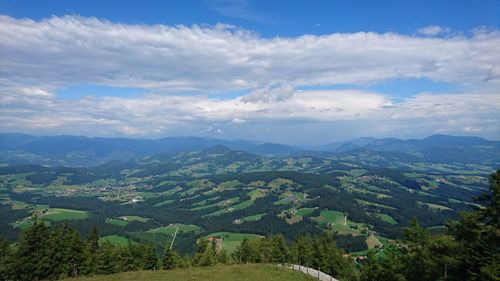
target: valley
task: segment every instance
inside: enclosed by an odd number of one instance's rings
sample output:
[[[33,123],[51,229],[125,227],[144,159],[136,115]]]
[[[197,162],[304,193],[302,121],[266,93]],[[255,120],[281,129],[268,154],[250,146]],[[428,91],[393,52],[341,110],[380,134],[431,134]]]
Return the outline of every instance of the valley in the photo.
[[[349,252],[361,254],[372,248],[378,248],[402,237],[401,227],[407,226],[414,217],[424,226],[433,231],[443,231],[446,222],[474,205],[472,198],[488,188],[488,176],[494,169],[498,161],[495,157],[479,159],[475,164],[467,164],[460,161],[428,161],[400,151],[378,151],[358,148],[340,152],[307,152],[285,155],[260,155],[219,145],[204,149],[152,155],[120,161],[113,161],[92,167],[24,165],[3,165],[0,169],[0,235],[13,240],[19,231],[29,226],[35,218],[51,224],[67,221],[82,233],[88,233],[93,225],[97,226],[103,239],[119,244],[149,242],[160,248],[170,245],[179,252],[193,252],[197,240],[203,237],[219,241],[230,254],[245,237],[250,239],[282,233],[288,240],[306,233],[312,234],[327,231],[333,234],[339,246]]]

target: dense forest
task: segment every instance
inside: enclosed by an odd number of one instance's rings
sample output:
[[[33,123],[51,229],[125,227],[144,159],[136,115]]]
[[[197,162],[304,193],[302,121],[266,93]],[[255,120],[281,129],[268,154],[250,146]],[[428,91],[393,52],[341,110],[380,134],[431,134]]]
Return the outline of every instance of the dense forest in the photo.
[[[326,232],[316,235],[303,235],[292,241],[287,241],[283,235],[276,235],[250,241],[245,239],[231,256],[217,246],[216,240],[199,239],[196,243],[196,253],[181,255],[166,246],[163,254],[151,244],[143,243],[118,246],[105,242],[99,242],[98,230],[94,228],[86,239],[82,239],[79,232],[66,223],[56,225],[49,228],[42,222],[37,222],[21,233],[19,240],[11,245],[4,239],[0,240],[0,279],[5,280],[27,280],[56,279],[64,277],[76,277],[81,275],[108,274],[123,271],[168,269],[198,266],[210,266],[219,263],[294,263],[319,269],[342,280],[480,280],[498,280],[500,273],[499,229],[500,177],[500,169],[490,176],[490,191],[475,199],[480,206],[472,211],[461,213],[459,219],[448,222],[448,234],[432,235],[414,219],[409,227],[403,229],[404,238],[378,252],[370,251],[365,259],[355,259],[345,254],[336,246],[335,237],[330,233]]]

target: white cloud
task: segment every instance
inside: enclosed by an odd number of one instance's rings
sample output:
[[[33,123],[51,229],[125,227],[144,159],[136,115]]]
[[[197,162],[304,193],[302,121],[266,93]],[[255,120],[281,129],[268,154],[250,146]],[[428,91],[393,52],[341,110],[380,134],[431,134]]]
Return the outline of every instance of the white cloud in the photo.
[[[76,16],[56,17],[40,21],[0,16],[0,131],[109,135],[221,134],[241,138],[237,133],[246,132],[264,133],[284,132],[278,125],[293,121],[306,131],[317,131],[309,138],[319,138],[326,128],[317,125],[342,122],[362,122],[370,130],[359,135],[391,134],[396,135],[429,134],[436,131],[477,133],[499,137],[500,88],[500,31],[476,30],[471,37],[457,36],[444,38],[412,36],[389,33],[382,34],[367,32],[265,39],[251,32],[227,25],[208,27],[193,26],[129,25]],[[295,90],[301,86],[372,83],[394,78],[426,78],[465,87],[464,93],[436,94],[423,93],[399,102],[379,93],[357,90]],[[112,86],[146,88],[149,94],[126,98],[116,97],[87,97],[71,100],[58,99],[56,90],[78,84],[98,84]],[[447,30],[435,27],[419,30],[421,34],[433,36]],[[231,96],[233,90],[250,91],[247,95],[236,97]],[[191,95],[182,95],[187,90]]]
[[[129,25],[76,16],[54,17],[40,21],[0,16],[1,83],[5,85],[54,89],[64,86],[89,83],[116,86],[131,86],[169,92],[175,92],[180,90],[217,91],[260,88],[278,84],[287,84],[292,86],[347,83],[364,83],[394,78],[424,78],[461,84],[488,83],[499,84],[500,47],[500,31],[481,31],[470,37],[426,38],[387,33],[383,34],[364,32],[348,34],[333,34],[320,36],[306,35],[298,37],[265,39],[251,32],[224,25],[210,27],[190,26],[140,25]]]
[[[447,34],[450,33],[451,30],[449,28],[438,26],[432,25],[430,26],[426,26],[418,29],[417,32],[423,35],[430,36],[435,36],[443,34]]]
[[[245,96],[228,99],[220,99],[207,96],[180,96],[153,94],[130,98],[110,97],[88,97],[77,100],[57,100],[55,96],[48,100],[45,96],[36,96],[27,100],[21,95],[5,95],[0,103],[0,128],[4,131],[12,131],[18,129],[75,134],[110,135],[127,135],[144,136],[172,134],[181,131],[190,134],[218,134],[248,130],[253,127],[265,127],[270,123],[276,124],[294,122],[307,127],[309,122],[325,123],[343,121],[372,123],[371,127],[372,133],[397,135],[428,134],[432,132],[464,132],[469,133],[480,132],[492,135],[498,135],[500,104],[500,96],[495,93],[433,94],[421,94],[396,103],[386,96],[377,93],[354,90],[331,90],[309,91],[295,91],[285,99],[247,99],[255,93]],[[273,96],[270,92],[261,96]]]

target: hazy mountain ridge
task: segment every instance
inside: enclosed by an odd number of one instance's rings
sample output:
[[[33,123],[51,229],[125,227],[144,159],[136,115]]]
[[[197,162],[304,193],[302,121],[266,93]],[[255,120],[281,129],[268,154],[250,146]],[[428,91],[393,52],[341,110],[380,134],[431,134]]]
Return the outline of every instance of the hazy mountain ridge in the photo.
[[[485,163],[496,165],[500,164],[500,141],[492,141],[477,137],[462,137],[442,135],[435,135],[422,139],[412,139],[406,140],[394,138],[384,138],[380,139],[367,137],[343,142],[331,143],[311,150],[293,146],[279,144],[240,140],[226,140],[196,137],[171,137],[159,139],[140,139],[89,137],[64,135],[60,136],[36,136],[21,134],[7,134],[0,134],[0,158],[7,164],[38,164],[54,166],[95,166],[112,160],[125,160],[160,154],[172,154],[188,151],[197,151],[217,146],[223,146],[229,149],[242,151],[263,156],[273,156],[310,155],[322,157],[346,153],[355,155],[362,151],[369,151],[391,157],[403,158],[407,161],[425,161],[435,163],[471,163],[478,164]]]

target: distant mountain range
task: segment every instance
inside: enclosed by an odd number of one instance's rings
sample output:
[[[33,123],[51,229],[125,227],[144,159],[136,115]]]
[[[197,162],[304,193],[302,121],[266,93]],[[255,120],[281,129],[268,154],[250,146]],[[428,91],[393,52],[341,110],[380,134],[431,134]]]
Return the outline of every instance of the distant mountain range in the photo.
[[[34,136],[25,134],[5,133],[0,135],[0,162],[7,164],[38,164],[54,166],[95,166],[113,160],[124,160],[159,154],[170,154],[187,151],[197,151],[217,146],[213,149],[222,149],[220,145],[232,150],[239,150],[263,156],[324,155],[346,154],[358,155],[362,152],[381,153],[395,157],[435,163],[461,163],[498,165],[500,161],[500,141],[492,141],[477,137],[462,137],[442,135],[435,135],[422,139],[414,139],[406,140],[394,138],[361,138],[353,140],[328,144],[313,150],[287,145],[240,140],[226,140],[196,137],[171,137],[153,140],[149,139],[105,138],[63,135],[59,136]]]

